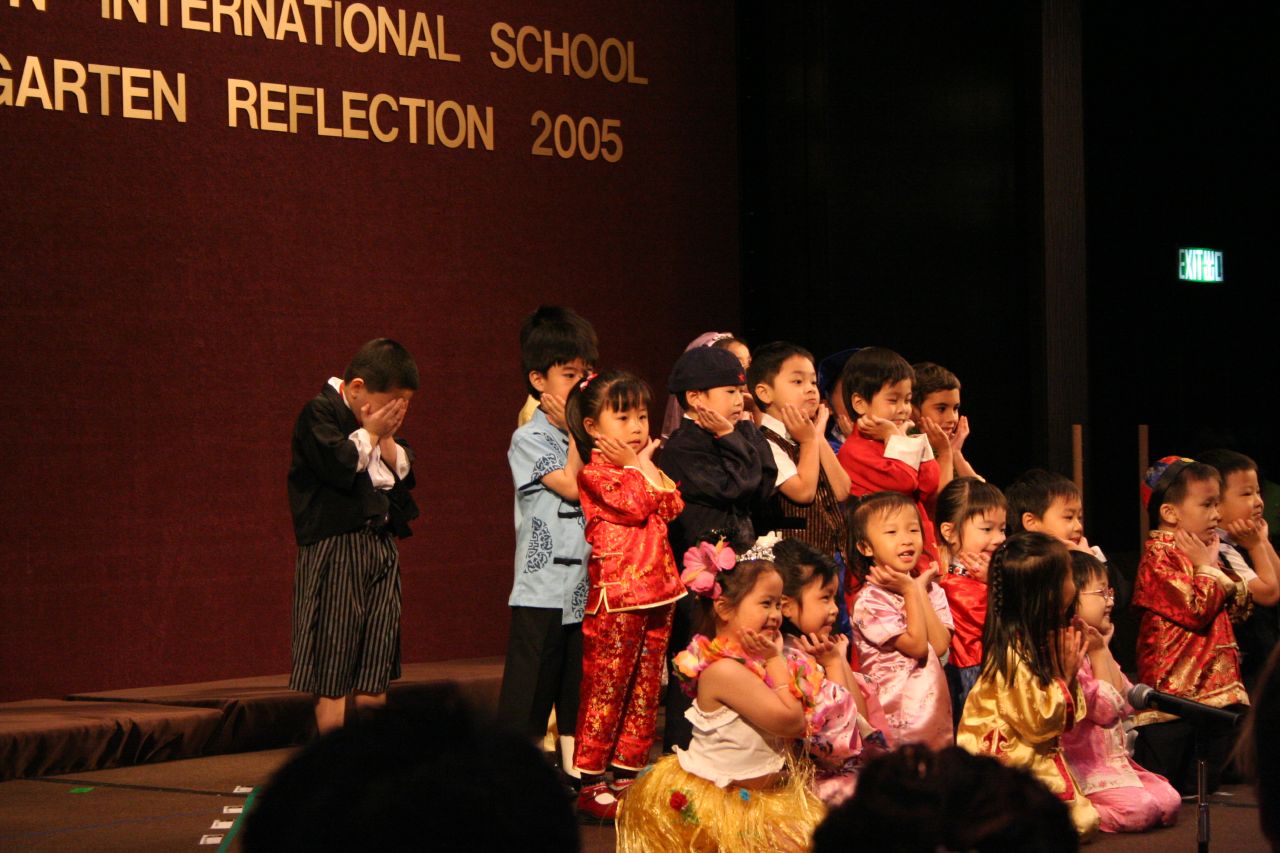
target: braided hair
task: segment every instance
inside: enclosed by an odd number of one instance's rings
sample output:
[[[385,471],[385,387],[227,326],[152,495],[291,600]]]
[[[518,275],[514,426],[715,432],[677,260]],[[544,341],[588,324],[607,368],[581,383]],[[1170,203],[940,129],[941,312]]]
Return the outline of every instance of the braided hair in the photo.
[[[1042,532],[1020,532],[1010,537],[993,555],[988,574],[988,607],[983,636],[982,678],[993,678],[999,674],[1008,680],[1012,677],[1015,656],[1022,659],[1030,668],[1042,685],[1047,687],[1056,675],[1056,635],[1075,613],[1075,598],[1064,600],[1064,585],[1071,576],[1071,564],[1067,547],[1056,538]]]

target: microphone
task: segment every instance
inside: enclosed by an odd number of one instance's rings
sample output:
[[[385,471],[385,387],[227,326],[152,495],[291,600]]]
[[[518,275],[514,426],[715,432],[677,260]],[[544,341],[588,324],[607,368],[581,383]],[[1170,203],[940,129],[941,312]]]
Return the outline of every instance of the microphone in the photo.
[[[1132,686],[1128,692],[1126,697],[1130,705],[1137,709],[1149,708],[1178,716],[1193,722],[1197,722],[1235,727],[1244,717],[1244,713],[1214,707],[1188,699],[1157,691],[1148,685],[1139,683]]]

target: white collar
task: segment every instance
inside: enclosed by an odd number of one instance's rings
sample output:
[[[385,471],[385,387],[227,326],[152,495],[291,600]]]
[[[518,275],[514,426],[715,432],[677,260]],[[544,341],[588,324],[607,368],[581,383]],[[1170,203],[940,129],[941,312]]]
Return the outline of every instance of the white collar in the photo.
[[[344,392],[344,380],[338,377],[331,377],[328,381],[328,385],[338,392],[340,397],[347,406],[350,411],[351,409],[351,404],[347,399]]]
[[[780,436],[787,441],[795,443],[782,421],[775,417],[767,413],[763,413],[761,419],[759,426],[762,428],[767,428]]]

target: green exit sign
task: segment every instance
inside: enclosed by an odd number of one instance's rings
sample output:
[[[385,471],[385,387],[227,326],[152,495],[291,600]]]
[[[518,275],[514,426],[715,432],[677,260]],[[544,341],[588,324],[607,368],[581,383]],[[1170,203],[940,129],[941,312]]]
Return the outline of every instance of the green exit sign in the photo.
[[[1201,248],[1179,248],[1179,279],[1185,281],[1208,283],[1224,282],[1223,252]]]

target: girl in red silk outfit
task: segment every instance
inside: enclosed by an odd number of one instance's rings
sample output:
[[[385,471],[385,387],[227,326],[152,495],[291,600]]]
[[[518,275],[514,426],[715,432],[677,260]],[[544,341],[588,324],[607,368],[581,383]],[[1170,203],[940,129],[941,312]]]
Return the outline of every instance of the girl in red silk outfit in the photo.
[[[643,381],[627,373],[616,371],[588,378],[571,393],[566,406],[566,421],[579,449],[589,460],[578,476],[579,496],[586,522],[585,536],[593,551],[587,568],[590,586],[583,625],[583,672],[574,761],[584,780],[577,808],[592,817],[612,820],[617,810],[616,792],[646,766],[655,734],[660,688],[675,601],[686,594],[668,543],[667,523],[679,515],[684,506],[674,483],[653,464],[652,456],[659,443],[650,438],[647,413],[651,394]],[[607,766],[615,768],[612,788],[603,781]]]
[[[1138,569],[1132,603],[1140,615],[1137,651],[1139,680],[1161,691],[1220,708],[1248,703],[1239,668],[1239,656],[1231,624],[1232,615],[1244,619],[1253,606],[1247,584],[1220,567],[1216,527],[1219,521],[1220,484],[1216,469],[1187,458],[1165,457],[1148,470],[1143,486],[1151,529]],[[1151,709],[1135,715],[1139,733],[1134,757],[1141,765],[1166,777],[1183,794],[1195,791],[1192,729],[1188,724]],[[1216,788],[1220,769],[1231,744],[1226,737],[1209,744],[1209,788]]]
[[[1003,494],[993,485],[972,477],[961,477],[951,481],[939,494],[936,509],[938,539],[949,569],[937,581],[945,592],[954,624],[954,630],[945,669],[955,723],[958,724],[968,693],[977,679],[982,663],[982,637],[987,609],[987,571],[991,557],[1005,540],[1007,504]]]

